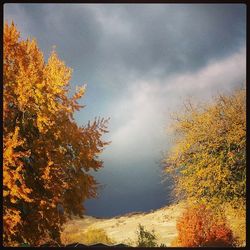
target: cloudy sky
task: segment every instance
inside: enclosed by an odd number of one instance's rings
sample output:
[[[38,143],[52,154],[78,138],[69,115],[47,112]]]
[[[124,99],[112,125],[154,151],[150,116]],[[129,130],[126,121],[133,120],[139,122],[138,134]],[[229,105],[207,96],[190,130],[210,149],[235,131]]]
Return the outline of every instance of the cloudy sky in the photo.
[[[96,200],[86,202],[87,214],[98,216],[112,216],[133,211],[148,211],[170,203],[170,182],[161,183],[162,179],[160,162],[163,154],[171,145],[170,135],[165,131],[170,121],[170,114],[181,109],[183,102],[188,98],[205,101],[220,92],[228,92],[244,84],[246,76],[246,6],[242,4],[53,4],[4,4],[4,20],[9,22],[13,20],[21,32],[23,38],[34,37],[47,58],[54,44],[60,57],[73,70],[72,85],[81,85],[87,82],[87,92],[81,103],[87,106],[75,115],[79,126],[96,117],[110,117],[109,128],[110,132],[105,138],[112,141],[100,157],[104,162],[104,168],[95,174],[98,181],[103,185]]]

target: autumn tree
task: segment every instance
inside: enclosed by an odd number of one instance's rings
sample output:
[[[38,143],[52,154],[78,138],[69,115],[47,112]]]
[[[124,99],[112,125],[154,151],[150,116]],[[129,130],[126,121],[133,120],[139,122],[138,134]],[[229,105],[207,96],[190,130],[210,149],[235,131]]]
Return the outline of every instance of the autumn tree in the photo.
[[[73,116],[81,107],[78,102],[85,92],[85,87],[78,88],[73,96],[70,96],[70,86],[71,70],[58,57],[54,49],[46,63],[43,56],[35,40],[21,40],[20,35],[13,23],[11,25],[5,24],[4,28],[3,79],[3,203],[4,246],[15,246],[24,242],[37,246],[47,240],[53,240],[60,243],[60,232],[63,222],[72,215],[82,215],[84,211],[83,203],[87,198],[95,197],[97,189],[97,181],[88,173],[91,169],[96,171],[102,167],[103,163],[98,157],[107,143],[101,137],[106,131],[106,119],[97,119],[92,122],[88,122],[85,126],[78,126]]]
[[[217,246],[226,247],[235,246],[235,241],[232,230],[231,230],[225,217],[223,216],[218,217],[212,210],[207,208],[203,205],[199,205],[192,207],[188,207],[184,212],[181,217],[177,219],[177,223],[176,228],[177,228],[178,236],[175,242],[175,246],[186,247],[200,247]]]
[[[228,95],[220,95],[214,98],[212,103],[195,105],[190,102],[185,105],[185,111],[177,115],[173,123],[174,137],[174,145],[168,153],[164,162],[166,172],[172,174],[175,178],[175,190],[177,195],[187,199],[192,202],[199,202],[215,208],[220,207],[224,204],[229,204],[245,212],[246,194],[246,99],[245,89],[239,89]]]

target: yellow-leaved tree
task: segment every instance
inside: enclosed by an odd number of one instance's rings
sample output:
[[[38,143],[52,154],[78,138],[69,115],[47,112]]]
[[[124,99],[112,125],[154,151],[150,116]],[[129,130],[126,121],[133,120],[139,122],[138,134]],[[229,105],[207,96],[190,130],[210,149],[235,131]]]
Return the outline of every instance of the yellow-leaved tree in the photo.
[[[176,193],[180,197],[186,198],[190,201],[203,203],[209,206],[216,207],[227,203],[236,208],[241,208],[244,212],[246,201],[246,89],[239,89],[228,95],[220,95],[214,99],[213,103],[195,105],[190,102],[186,105],[183,113],[178,115],[172,125],[175,133],[174,145],[168,154],[165,160],[166,172],[174,174],[176,183],[175,189]]]
[[[100,137],[105,133],[107,120],[103,119],[97,119],[83,126],[78,126],[73,117],[74,112],[82,107],[77,102],[84,95],[85,87],[78,88],[73,96],[69,98],[71,71],[58,57],[54,50],[46,63],[35,40],[21,40],[20,35],[13,23],[11,25],[5,24],[4,28],[3,73],[3,222],[4,230],[3,238],[5,246],[15,246],[25,242],[37,246],[48,240],[52,240],[60,243],[60,233],[63,222],[73,214],[81,216],[84,211],[83,203],[87,198],[95,197],[98,184],[88,172],[90,169],[97,170],[102,167],[103,163],[98,157],[107,143]]]
[[[234,235],[237,245],[244,246],[246,237],[246,91],[244,88],[235,90],[230,95],[220,95],[214,98],[213,102],[200,104],[195,105],[189,101],[185,107],[184,111],[176,116],[172,125],[172,131],[174,131],[174,145],[169,151],[164,161],[166,173],[173,175],[175,182],[175,187],[174,192],[178,199],[185,199],[189,205],[190,211],[197,206],[205,206],[213,209],[211,210],[217,214],[218,218],[226,216]],[[181,224],[178,228],[181,235],[186,229],[192,234],[196,228],[202,226],[196,221],[191,227],[187,220],[187,225]],[[226,228],[220,228],[220,237],[226,232],[230,232]],[[185,234],[177,237],[190,240]],[[192,235],[197,239],[199,235]],[[186,219],[184,213],[184,222]]]

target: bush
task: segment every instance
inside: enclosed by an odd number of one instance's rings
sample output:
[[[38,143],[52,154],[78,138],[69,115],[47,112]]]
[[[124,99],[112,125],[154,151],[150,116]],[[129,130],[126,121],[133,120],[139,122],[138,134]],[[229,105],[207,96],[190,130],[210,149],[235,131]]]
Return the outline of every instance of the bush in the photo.
[[[216,246],[235,246],[232,230],[228,227],[227,222],[224,216],[217,214],[213,213],[212,210],[207,209],[204,205],[200,205],[202,206],[192,207],[186,210],[183,214],[177,221],[177,226],[178,236],[176,240],[172,245],[184,247],[193,247]]]
[[[82,239],[83,237],[82,242],[87,245],[93,245],[91,244],[101,243],[109,245],[114,244],[114,241],[109,237],[108,236],[104,229],[90,229],[85,233],[83,234]]]
[[[150,233],[150,231],[146,231],[142,225],[140,224],[139,223],[139,228],[137,232],[138,238],[137,243],[137,247],[157,247],[156,236],[153,229]]]
[[[81,243],[86,245],[90,245],[98,243],[104,243],[102,244],[112,245],[115,243],[107,234],[104,229],[91,228],[84,232],[85,231],[78,231],[77,233],[77,229],[78,228],[74,227],[75,230],[73,230],[73,229],[67,232],[63,232],[61,235],[61,240],[64,245],[70,244],[73,243]]]

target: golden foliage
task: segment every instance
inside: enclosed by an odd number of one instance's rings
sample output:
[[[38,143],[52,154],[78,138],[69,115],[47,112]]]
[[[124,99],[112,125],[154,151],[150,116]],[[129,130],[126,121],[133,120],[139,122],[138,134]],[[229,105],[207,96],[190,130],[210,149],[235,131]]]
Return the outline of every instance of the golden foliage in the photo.
[[[184,197],[188,199],[192,202],[200,202],[209,206],[217,207],[227,202],[237,208],[245,210],[246,190],[246,100],[245,89],[235,91],[231,96],[221,95],[216,98],[213,103],[196,106],[190,103],[186,107],[182,115],[178,115],[173,125],[175,133],[175,144],[169,152],[165,160],[166,168],[166,172],[174,175],[176,183],[176,194],[180,197]]]
[[[3,187],[4,185],[3,193],[3,197],[10,196],[10,203],[16,203],[18,199],[22,199],[28,202],[32,201],[28,195],[31,191],[25,184],[22,172],[23,172],[24,165],[22,161],[22,157],[29,157],[30,154],[29,151],[16,151],[17,148],[23,145],[24,141],[18,137],[19,127],[16,127],[14,133],[9,133],[4,139],[3,163]]]
[[[108,143],[102,141],[101,137],[106,131],[106,120],[100,119],[81,127],[76,124],[73,116],[74,112],[82,107],[77,101],[83,96],[85,91],[84,87],[78,88],[73,96],[69,98],[71,71],[58,57],[55,51],[52,51],[47,63],[44,61],[43,54],[38,47],[35,40],[21,40],[20,35],[13,23],[11,25],[5,24],[4,28],[3,79],[3,91],[4,95],[3,110],[3,126],[4,138],[3,153],[4,157],[3,166],[4,225],[4,244],[11,246],[16,242],[27,242],[34,245],[40,244],[43,238],[51,238],[60,241],[60,228],[65,219],[72,214],[81,216],[84,210],[82,204],[85,199],[96,196],[97,184],[93,177],[87,173],[91,169],[98,170],[104,164],[98,159],[98,155]],[[64,213],[57,207],[62,205]],[[9,218],[13,216],[11,224]]]
[[[12,246],[18,246],[18,244],[14,239],[13,241],[12,236],[16,234],[18,230],[18,225],[19,227],[21,219],[20,215],[20,211],[19,211],[16,209],[10,208],[6,209],[6,207],[4,213],[3,218],[4,236],[4,246],[8,246],[8,242],[12,242]]]

